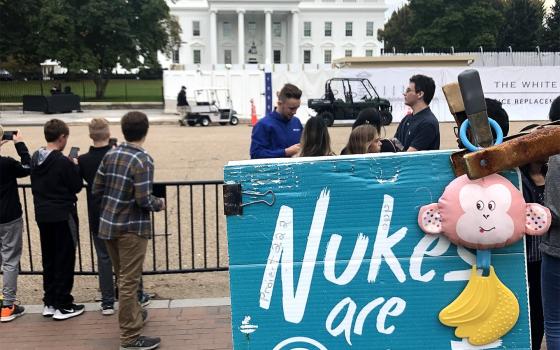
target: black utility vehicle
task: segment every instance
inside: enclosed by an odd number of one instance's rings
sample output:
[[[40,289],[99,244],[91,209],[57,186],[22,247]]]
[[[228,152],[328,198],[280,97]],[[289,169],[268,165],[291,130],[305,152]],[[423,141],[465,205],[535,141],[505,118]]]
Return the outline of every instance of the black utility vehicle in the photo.
[[[382,119],[382,124],[387,125],[391,123],[392,119],[392,107],[388,99],[380,98],[373,86],[367,78],[331,78],[325,84],[325,95],[319,99],[308,99],[308,107],[316,111],[317,115],[325,121],[328,126],[332,126],[335,120],[355,120],[361,110],[368,108],[377,108],[380,112]]]

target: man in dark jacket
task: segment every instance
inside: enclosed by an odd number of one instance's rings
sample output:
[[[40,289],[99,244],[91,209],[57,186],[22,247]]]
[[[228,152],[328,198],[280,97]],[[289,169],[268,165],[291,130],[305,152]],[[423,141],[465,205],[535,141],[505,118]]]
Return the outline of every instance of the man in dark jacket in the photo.
[[[30,156],[27,148],[23,141],[23,136],[18,130],[13,136],[13,141],[21,162],[9,157],[0,156],[0,265],[2,266],[3,278],[3,300],[0,317],[0,322],[8,322],[24,314],[24,308],[15,304],[17,289],[17,280],[19,272],[19,264],[22,251],[22,232],[23,228],[22,209],[19,197],[17,185],[17,178],[28,176],[30,171]],[[11,140],[1,140],[0,147],[4,144]],[[2,127],[0,127],[0,135],[3,135]]]
[[[184,117],[186,113],[189,106],[186,96],[186,87],[182,85],[180,92],[178,93],[177,100],[177,110],[180,116]]]
[[[40,233],[41,248],[43,269],[44,307],[43,316],[52,317],[56,320],[63,320],[80,315],[84,312],[84,305],[77,305],[73,303],[72,291],[74,278],[75,252],[78,240],[78,225],[76,205],[77,199],[76,195],[81,189],[83,185],[76,159],[72,160],[61,153],[66,146],[69,133],[68,127],[62,120],[52,119],[45,124],[44,133],[47,143],[46,147],[42,147],[33,154],[31,165],[31,182],[36,218]]]

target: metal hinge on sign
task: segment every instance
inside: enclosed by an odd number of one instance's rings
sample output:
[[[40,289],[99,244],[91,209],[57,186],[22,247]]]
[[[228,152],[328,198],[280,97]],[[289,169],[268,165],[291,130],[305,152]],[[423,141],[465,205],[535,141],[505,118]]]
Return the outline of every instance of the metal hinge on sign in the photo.
[[[241,184],[225,184],[223,187],[224,209],[224,213],[226,216],[237,215],[243,215],[243,207],[254,204],[261,203],[271,206],[275,203],[275,195],[273,191],[269,190],[263,193],[251,191],[242,192]],[[252,197],[252,201],[245,203],[242,202],[242,195],[247,195]],[[263,198],[271,194],[271,199],[268,201]],[[264,199],[257,199],[262,198]]]

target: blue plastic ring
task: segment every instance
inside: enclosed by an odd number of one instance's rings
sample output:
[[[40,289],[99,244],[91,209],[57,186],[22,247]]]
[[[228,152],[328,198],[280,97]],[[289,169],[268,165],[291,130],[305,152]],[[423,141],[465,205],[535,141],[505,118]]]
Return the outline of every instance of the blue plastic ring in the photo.
[[[469,151],[474,152],[478,150],[483,149],[474,145],[468,140],[467,135],[467,130],[470,125],[468,118],[461,125],[459,135],[460,139],[462,143]],[[501,128],[498,123],[494,120],[488,117],[488,121],[491,127],[495,130],[496,134],[496,139],[494,145],[502,144],[503,140],[503,132]]]

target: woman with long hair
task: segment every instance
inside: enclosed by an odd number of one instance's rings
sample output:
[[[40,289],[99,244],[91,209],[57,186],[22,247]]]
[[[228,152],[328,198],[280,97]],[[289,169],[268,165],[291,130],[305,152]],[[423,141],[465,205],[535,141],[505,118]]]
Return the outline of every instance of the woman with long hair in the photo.
[[[311,117],[307,122],[302,133],[300,157],[307,157],[326,156],[335,155],[331,148],[330,137],[328,132],[328,128],[322,119],[318,117]]]
[[[365,124],[359,126],[352,130],[347,144],[342,154],[357,154],[376,153],[380,152],[381,146],[381,141],[378,133],[376,127],[370,124]]]

